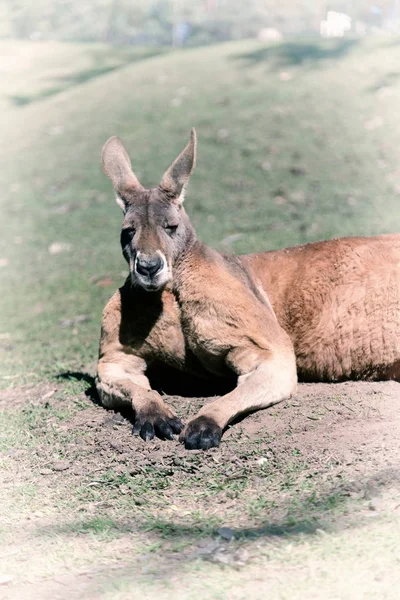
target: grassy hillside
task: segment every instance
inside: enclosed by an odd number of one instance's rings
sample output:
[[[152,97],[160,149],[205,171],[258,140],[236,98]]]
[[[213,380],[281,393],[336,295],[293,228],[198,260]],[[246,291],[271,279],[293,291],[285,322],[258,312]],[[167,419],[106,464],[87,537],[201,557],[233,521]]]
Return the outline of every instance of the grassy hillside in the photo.
[[[114,600],[168,598],[218,600],[275,598],[279,600],[398,598],[400,430],[397,383],[303,384],[295,398],[273,409],[252,415],[226,432],[220,448],[203,453],[186,451],[177,441],[145,443],[131,433],[131,422],[88,399],[96,360],[101,310],[128,273],[119,248],[120,211],[99,165],[101,146],[111,134],[121,135],[130,151],[135,171],[145,185],[153,186],[186,142],[191,126],[197,126],[200,155],[185,203],[202,240],[222,250],[249,252],[334,236],[400,231],[400,115],[400,45],[387,38],[366,42],[290,43],[269,47],[252,42],[174,53],[83,45],[0,42],[0,117],[2,132],[0,182],[0,353],[0,437],[0,540],[1,554],[0,585],[8,599]],[[166,399],[185,421],[200,408],[203,399]]]
[[[2,360],[2,384],[8,385],[66,370],[91,370],[96,357],[100,315],[103,305],[127,273],[118,242],[121,217],[108,182],[100,171],[99,156],[103,143],[111,134],[121,135],[131,153],[134,169],[144,185],[155,186],[166,168],[185,143],[191,126],[196,126],[199,140],[198,163],[185,204],[202,240],[218,248],[242,253],[342,235],[369,234],[400,230],[400,151],[399,74],[400,46],[389,37],[376,41],[348,41],[287,43],[270,47],[252,41],[150,57],[148,51],[111,49],[100,46],[2,42],[4,82],[0,99],[4,140],[1,150],[1,228],[0,249],[2,292],[0,300]]]

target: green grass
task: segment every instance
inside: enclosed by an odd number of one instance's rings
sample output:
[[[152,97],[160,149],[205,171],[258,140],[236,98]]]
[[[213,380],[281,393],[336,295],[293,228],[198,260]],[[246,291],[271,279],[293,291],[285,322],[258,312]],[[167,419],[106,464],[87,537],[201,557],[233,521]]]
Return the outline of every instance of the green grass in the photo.
[[[24,565],[22,554],[10,554],[9,568],[19,582],[103,568],[103,598],[126,598],[134,577],[139,577],[143,597],[170,597],[172,589],[181,597],[231,598],[235,588],[238,597],[265,597],[266,593],[257,583],[261,569],[272,588],[271,598],[308,598],[309,573],[317,592],[326,579],[338,597],[346,597],[333,573],[343,571],[349,580],[362,547],[368,563],[386,531],[383,565],[393,573],[392,547],[399,542],[394,525],[357,517],[357,527],[346,530],[350,483],[330,473],[328,462],[320,471],[307,462],[307,444],[277,458],[268,446],[280,442],[266,429],[251,437],[236,426],[228,442],[231,453],[246,456],[238,468],[214,454],[185,454],[177,464],[168,459],[153,463],[144,449],[126,457],[104,445],[107,415],[86,396],[96,362],[101,312],[108,298],[124,280],[127,269],[118,246],[121,215],[99,163],[101,147],[110,135],[120,134],[130,152],[134,169],[144,185],[153,186],[186,142],[191,126],[198,128],[198,164],[187,194],[186,206],[201,240],[223,251],[250,252],[342,235],[371,234],[400,230],[400,118],[398,108],[400,47],[386,39],[365,41],[295,42],[267,46],[251,41],[172,53],[98,46],[0,41],[4,74],[0,96],[0,118],[3,130],[0,209],[0,387],[15,388],[5,410],[0,411],[0,443],[2,488],[0,533],[5,546],[28,553],[29,565]],[[237,538],[225,551],[233,556],[228,578],[221,578],[221,565],[196,559],[199,544],[214,540],[217,527],[233,526]],[[235,554],[243,544],[250,549],[252,563],[241,572]],[[103,437],[78,420],[86,409],[89,421],[98,417]],[[367,502],[360,493],[353,503],[357,516]],[[322,535],[337,518],[342,532]],[[311,420],[326,418],[325,407],[308,415]],[[333,404],[347,408],[345,397],[332,394]],[[69,461],[71,469],[56,471],[56,461]],[[278,583],[283,563],[288,566],[282,586]],[[171,554],[183,562],[175,574]],[[56,243],[61,244],[59,254],[48,251]],[[22,396],[18,398],[20,384],[29,384]],[[373,597],[383,597],[377,582]],[[121,563],[126,571],[111,571]],[[374,572],[369,565],[364,581]],[[47,402],[41,398],[54,388]]]
[[[74,88],[96,78],[125,66],[161,53],[165,54],[167,49],[157,48],[123,47],[95,44],[62,44],[51,42],[42,42],[36,45],[26,41],[17,41],[8,40],[1,42],[2,60],[5,83],[0,92],[0,102],[3,110],[8,110],[14,106],[20,107],[58,94],[70,88]]]
[[[117,49],[110,51],[87,45],[52,44],[50,48],[22,42],[19,54],[3,41],[9,56],[21,56],[21,72],[29,48],[31,55],[25,91],[22,79],[17,90],[14,73],[8,94],[6,80],[3,91],[4,143],[2,147],[1,197],[2,229],[0,244],[2,291],[0,301],[1,367],[2,385],[16,385],[63,372],[93,370],[102,308],[116,287],[123,282],[126,272],[118,242],[121,217],[108,182],[100,171],[99,156],[102,145],[111,134],[120,134],[131,154],[134,168],[144,185],[155,186],[166,168],[185,143],[191,126],[197,126],[199,140],[198,163],[185,204],[201,239],[217,248],[243,252],[275,248],[339,235],[370,234],[400,230],[399,187],[400,119],[397,104],[400,81],[397,76],[400,47],[383,40],[291,43],[266,47],[254,42],[234,43],[149,58],[145,52]],[[6,98],[25,95],[36,100],[18,107]],[[62,321],[86,314],[86,320],[63,328]],[[57,76],[64,82],[55,96],[48,95]],[[50,254],[48,248],[55,243],[64,244],[62,253]],[[112,278],[111,286],[99,286],[106,277]]]

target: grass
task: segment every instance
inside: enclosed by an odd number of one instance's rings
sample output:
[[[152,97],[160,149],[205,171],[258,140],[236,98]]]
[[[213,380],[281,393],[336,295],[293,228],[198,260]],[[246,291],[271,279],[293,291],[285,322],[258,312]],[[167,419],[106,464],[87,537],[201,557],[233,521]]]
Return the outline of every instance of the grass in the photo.
[[[166,52],[165,49],[152,48],[116,47],[97,44],[61,44],[50,42],[35,44],[29,42],[8,40],[2,42],[3,67],[6,74],[6,84],[3,88],[0,101],[2,108],[9,110],[12,106],[21,107],[47,98],[58,94],[71,88],[75,88],[103,75],[138,61]]]
[[[121,218],[108,183],[99,167],[100,148],[110,134],[120,134],[130,151],[135,171],[145,185],[154,185],[184,144],[191,126],[197,126],[199,141],[198,165],[185,203],[202,240],[220,249],[250,252],[340,235],[371,234],[400,229],[398,163],[400,124],[395,100],[399,82],[394,76],[400,49],[383,41],[364,42],[308,43],[265,47],[255,43],[230,44],[149,58],[141,53],[113,50],[110,57],[96,48],[96,69],[116,65],[114,71],[82,81],[95,52],[90,46],[55,45],[53,63],[39,43],[33,45],[29,95],[42,98],[22,106],[9,106],[5,114],[1,203],[3,229],[0,246],[2,293],[0,301],[2,354],[1,373],[3,386],[16,385],[44,376],[53,377],[64,370],[93,370],[101,311],[115,288],[123,282],[126,272],[118,241]],[[70,86],[53,97],[45,97],[44,81],[58,76],[56,64]],[[61,324],[81,315],[86,318],[67,327]],[[48,249],[55,243],[61,244],[60,253],[52,254]],[[66,63],[70,52],[75,61]]]
[[[170,597],[173,591],[181,598],[265,598],[259,567],[269,578],[268,596],[276,598],[317,597],[322,585],[328,597],[349,597],[333,575],[332,564],[349,580],[356,555],[365,545],[366,567],[360,570],[360,593],[371,590],[371,597],[383,598],[380,584],[372,579],[369,557],[378,540],[383,546],[382,573],[389,573],[398,521],[389,526],[380,515],[369,528],[365,514],[351,534],[346,529],[350,482],[336,480],[334,466],[315,473],[302,447],[294,446],[291,455],[275,456],[276,436],[267,430],[251,437],[236,426],[229,443],[232,456],[187,454],[176,462],[166,455],[155,463],[141,446],[139,455],[106,445],[115,429],[123,427],[129,444],[129,424],[106,423],[111,417],[92,402],[90,388],[95,367],[101,313],[105,303],[127,274],[118,243],[121,217],[99,163],[100,148],[110,135],[120,134],[131,154],[134,170],[144,184],[153,187],[186,142],[191,127],[196,125],[199,141],[198,163],[185,204],[201,239],[216,248],[240,253],[286,246],[341,235],[371,234],[400,230],[399,194],[400,122],[398,111],[400,45],[389,44],[387,39],[324,42],[304,41],[265,46],[257,42],[228,43],[220,46],[169,53],[139,49],[50,43],[0,42],[5,74],[0,99],[4,143],[2,147],[0,265],[0,385],[12,398],[0,413],[0,459],[3,488],[0,532],[5,544],[18,552],[9,565],[18,585],[30,579],[55,576],[70,586],[66,573],[91,572],[80,597],[126,598],[136,576],[143,597]],[[336,405],[347,409],[347,398],[333,395],[329,405],[308,414],[311,421],[328,420]],[[213,547],[217,528],[225,524],[234,527],[236,540]],[[343,532],[328,529],[335,518],[343,520]],[[250,556],[245,570],[238,556],[244,547]],[[30,564],[21,563],[21,547],[32,557]],[[79,416],[93,422],[93,428],[83,426]],[[202,543],[215,549],[201,554]],[[359,494],[357,511],[366,503]],[[109,426],[110,436],[98,433]]]

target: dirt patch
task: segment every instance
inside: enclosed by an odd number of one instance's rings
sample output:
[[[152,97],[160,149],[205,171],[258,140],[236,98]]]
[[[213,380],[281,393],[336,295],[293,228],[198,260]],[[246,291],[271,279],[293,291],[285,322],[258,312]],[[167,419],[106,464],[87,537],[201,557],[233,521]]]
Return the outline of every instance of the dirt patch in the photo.
[[[39,402],[44,402],[50,399],[57,392],[58,386],[50,383],[39,383],[41,384],[20,386],[13,388],[9,388],[0,390],[0,411],[9,408],[15,408],[30,402],[38,403]]]
[[[131,435],[131,422],[121,415],[94,405],[74,415],[72,419],[60,426],[61,429],[79,431],[85,434],[85,443],[78,448],[81,455],[86,446],[85,457],[80,461],[74,461],[74,470],[77,474],[82,468],[87,472],[93,460],[98,469],[100,456],[103,469],[111,465],[110,461],[129,465],[132,475],[148,465],[163,465],[165,469],[179,471],[194,470],[193,466],[201,461],[202,466],[219,465],[221,473],[251,468],[251,458],[255,452],[266,459],[259,464],[270,462],[285,463],[285,456],[300,456],[312,468],[352,467],[356,472],[366,472],[371,468],[378,470],[399,464],[400,452],[400,384],[393,382],[378,383],[348,382],[334,385],[322,384],[302,384],[296,397],[271,409],[254,413],[231,427],[225,432],[220,448],[207,451],[188,451],[176,441],[155,441],[145,444],[139,437]],[[185,422],[209,399],[170,397],[166,399]]]
[[[345,536],[349,530],[359,532],[360,541],[373,523],[379,537],[379,519],[394,519],[399,512],[400,470],[400,384],[393,382],[376,383],[302,384],[296,397],[273,408],[250,415],[226,431],[220,447],[206,451],[187,451],[177,440],[144,442],[133,434],[130,419],[87,400],[89,382],[82,381],[77,391],[65,384],[30,387],[1,393],[3,415],[22,414],[20,422],[9,422],[16,432],[6,453],[2,481],[5,506],[4,522],[9,531],[6,565],[13,579],[4,586],[4,598],[34,598],[38,589],[42,598],[102,598],[101,586],[117,585],[121,578],[131,587],[137,580],[146,586],[149,576],[162,598],[164,581],[174,581],[179,588],[178,573],[200,563],[210,565],[209,569],[254,570],[256,577],[258,565],[272,564],[271,559],[287,561],[287,549],[298,543],[303,548],[325,548],[324,536]],[[186,422],[207,399],[171,396],[166,399]],[[365,548],[369,558],[375,542]],[[28,548],[29,565],[22,562]],[[123,592],[115,598],[131,597]],[[177,597],[186,597],[181,589]]]
[[[174,504],[175,516],[199,508],[212,519],[234,518],[235,527],[247,529],[260,526],[260,516],[265,519],[266,512],[250,506],[252,502],[268,507],[268,523],[281,526],[289,512],[295,524],[302,510],[294,506],[295,495],[298,503],[311,496],[314,510],[320,505],[327,510],[349,497],[373,498],[383,485],[397,485],[400,477],[400,420],[399,415],[400,385],[394,382],[376,383],[351,382],[334,385],[320,384],[302,384],[296,397],[271,409],[253,414],[228,429],[219,448],[203,451],[188,451],[177,441],[154,441],[146,443],[132,433],[132,425],[128,418],[93,404],[60,421],[55,414],[65,402],[42,394],[40,402],[46,407],[42,423],[36,420],[33,433],[36,437],[45,439],[50,426],[58,435],[51,444],[42,444],[35,471],[46,478],[49,486],[56,486],[68,476],[80,479],[93,488],[112,488],[117,495],[126,495],[137,505],[156,510],[158,515],[171,516],[170,505]],[[185,422],[209,399],[169,397],[168,401]],[[240,499],[246,491],[246,511]]]
[[[156,440],[146,443],[132,433],[130,418],[84,400],[84,392],[73,403],[86,402],[81,409],[65,415],[60,419],[57,411],[64,411],[72,399],[61,397],[55,384],[47,384],[0,391],[0,408],[5,409],[28,404],[31,408],[41,410],[41,419],[36,419],[32,426],[33,436],[44,441],[38,468],[45,473],[66,472],[78,476],[88,476],[112,469],[115,474],[128,474],[132,476],[146,473],[147,468],[154,468],[167,477],[174,477],[178,482],[188,474],[212,472],[225,477],[234,478],[248,477],[252,474],[275,474],[290,464],[305,477],[310,473],[343,473],[347,479],[367,476],[397,468],[400,463],[400,384],[395,382],[368,383],[364,382],[348,382],[337,384],[301,384],[297,396],[273,408],[255,413],[227,429],[220,447],[206,451],[188,451],[177,441]],[[165,399],[186,423],[208,399],[171,396]],[[47,447],[45,442],[50,426],[59,434],[58,442]],[[57,444],[62,450],[62,459],[54,460]]]

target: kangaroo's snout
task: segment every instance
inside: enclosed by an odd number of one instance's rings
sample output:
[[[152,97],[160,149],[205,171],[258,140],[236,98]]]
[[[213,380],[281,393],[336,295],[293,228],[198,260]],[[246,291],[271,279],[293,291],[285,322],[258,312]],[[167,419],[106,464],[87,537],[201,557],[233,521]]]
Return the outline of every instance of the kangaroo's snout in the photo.
[[[166,258],[159,250],[154,254],[145,254],[139,251],[138,250],[134,265],[134,270],[137,282],[147,291],[155,291],[163,286],[169,280],[170,276]]]
[[[137,257],[136,264],[136,271],[141,275],[150,279],[156,275],[159,271],[163,269],[164,265],[164,261],[161,256],[157,254],[152,256],[145,255],[141,255]]]

